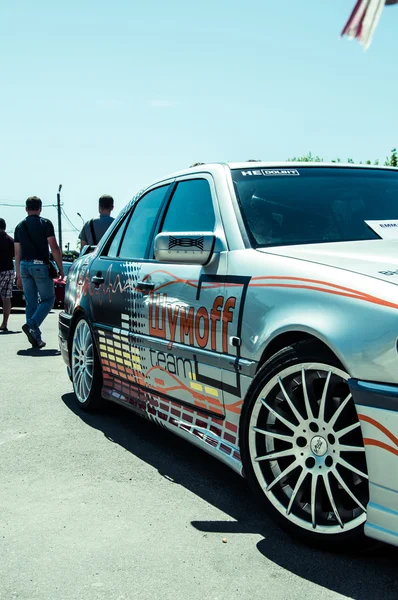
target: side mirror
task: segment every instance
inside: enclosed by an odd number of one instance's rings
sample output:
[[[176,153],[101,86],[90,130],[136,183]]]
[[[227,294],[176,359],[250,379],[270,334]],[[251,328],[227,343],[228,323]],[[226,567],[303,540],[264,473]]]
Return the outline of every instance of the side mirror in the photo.
[[[182,232],[168,232],[158,234],[155,239],[154,250],[156,259],[160,262],[167,262],[184,263],[204,265],[209,262],[213,254],[216,238],[213,232]]]

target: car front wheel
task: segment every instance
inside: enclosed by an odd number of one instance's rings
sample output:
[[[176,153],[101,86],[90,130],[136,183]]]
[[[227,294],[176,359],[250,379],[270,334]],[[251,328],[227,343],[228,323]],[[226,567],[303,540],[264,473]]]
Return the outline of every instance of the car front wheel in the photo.
[[[80,317],[74,329],[70,353],[71,371],[73,387],[79,406],[86,411],[92,411],[98,409],[103,402],[101,397],[102,381],[102,371],[92,332],[88,322],[84,317]]]
[[[304,542],[330,549],[351,548],[364,540],[363,531],[369,492],[366,459],[360,424],[347,381],[349,377],[333,355],[308,342],[301,342],[281,351],[267,362],[257,375],[243,413],[241,434],[244,469],[249,481],[268,510],[290,534]]]

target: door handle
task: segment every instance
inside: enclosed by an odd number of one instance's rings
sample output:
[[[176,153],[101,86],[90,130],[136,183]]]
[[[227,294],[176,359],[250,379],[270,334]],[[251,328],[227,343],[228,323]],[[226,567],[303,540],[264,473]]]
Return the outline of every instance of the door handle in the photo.
[[[95,287],[97,287],[102,284],[104,283],[104,278],[100,275],[102,274],[97,274],[97,275],[92,277],[91,280]]]
[[[154,283],[150,283],[143,281],[139,281],[141,282],[137,282],[136,287],[137,290],[143,292],[148,292],[154,289],[155,288],[155,284]]]

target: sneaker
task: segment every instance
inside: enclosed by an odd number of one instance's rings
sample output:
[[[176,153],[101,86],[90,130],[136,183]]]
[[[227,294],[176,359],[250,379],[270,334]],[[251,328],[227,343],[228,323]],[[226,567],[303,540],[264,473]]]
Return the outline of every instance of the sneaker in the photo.
[[[42,341],[44,340],[39,340],[37,343],[37,347],[40,349],[45,347],[46,346],[46,342]]]
[[[23,332],[25,333],[29,341],[33,347],[37,347],[38,343],[37,339],[35,335],[35,331],[32,329],[26,324],[25,323],[22,327]]]

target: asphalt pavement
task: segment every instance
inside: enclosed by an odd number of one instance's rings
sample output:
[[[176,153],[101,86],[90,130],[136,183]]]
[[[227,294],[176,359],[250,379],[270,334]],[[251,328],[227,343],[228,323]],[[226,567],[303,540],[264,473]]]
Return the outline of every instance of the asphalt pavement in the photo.
[[[295,543],[275,526],[254,502],[244,480],[220,463],[179,438],[120,407],[110,405],[103,414],[85,415],[76,405],[70,382],[58,351],[57,328],[58,310],[52,313],[41,328],[48,347],[40,351],[32,351],[21,329],[25,317],[22,310],[13,310],[9,333],[0,335],[0,600],[110,600],[151,599],[180,600],[323,599],[352,598],[363,600],[398,598],[397,566],[398,548],[383,546],[360,556],[345,556],[317,551]]]

